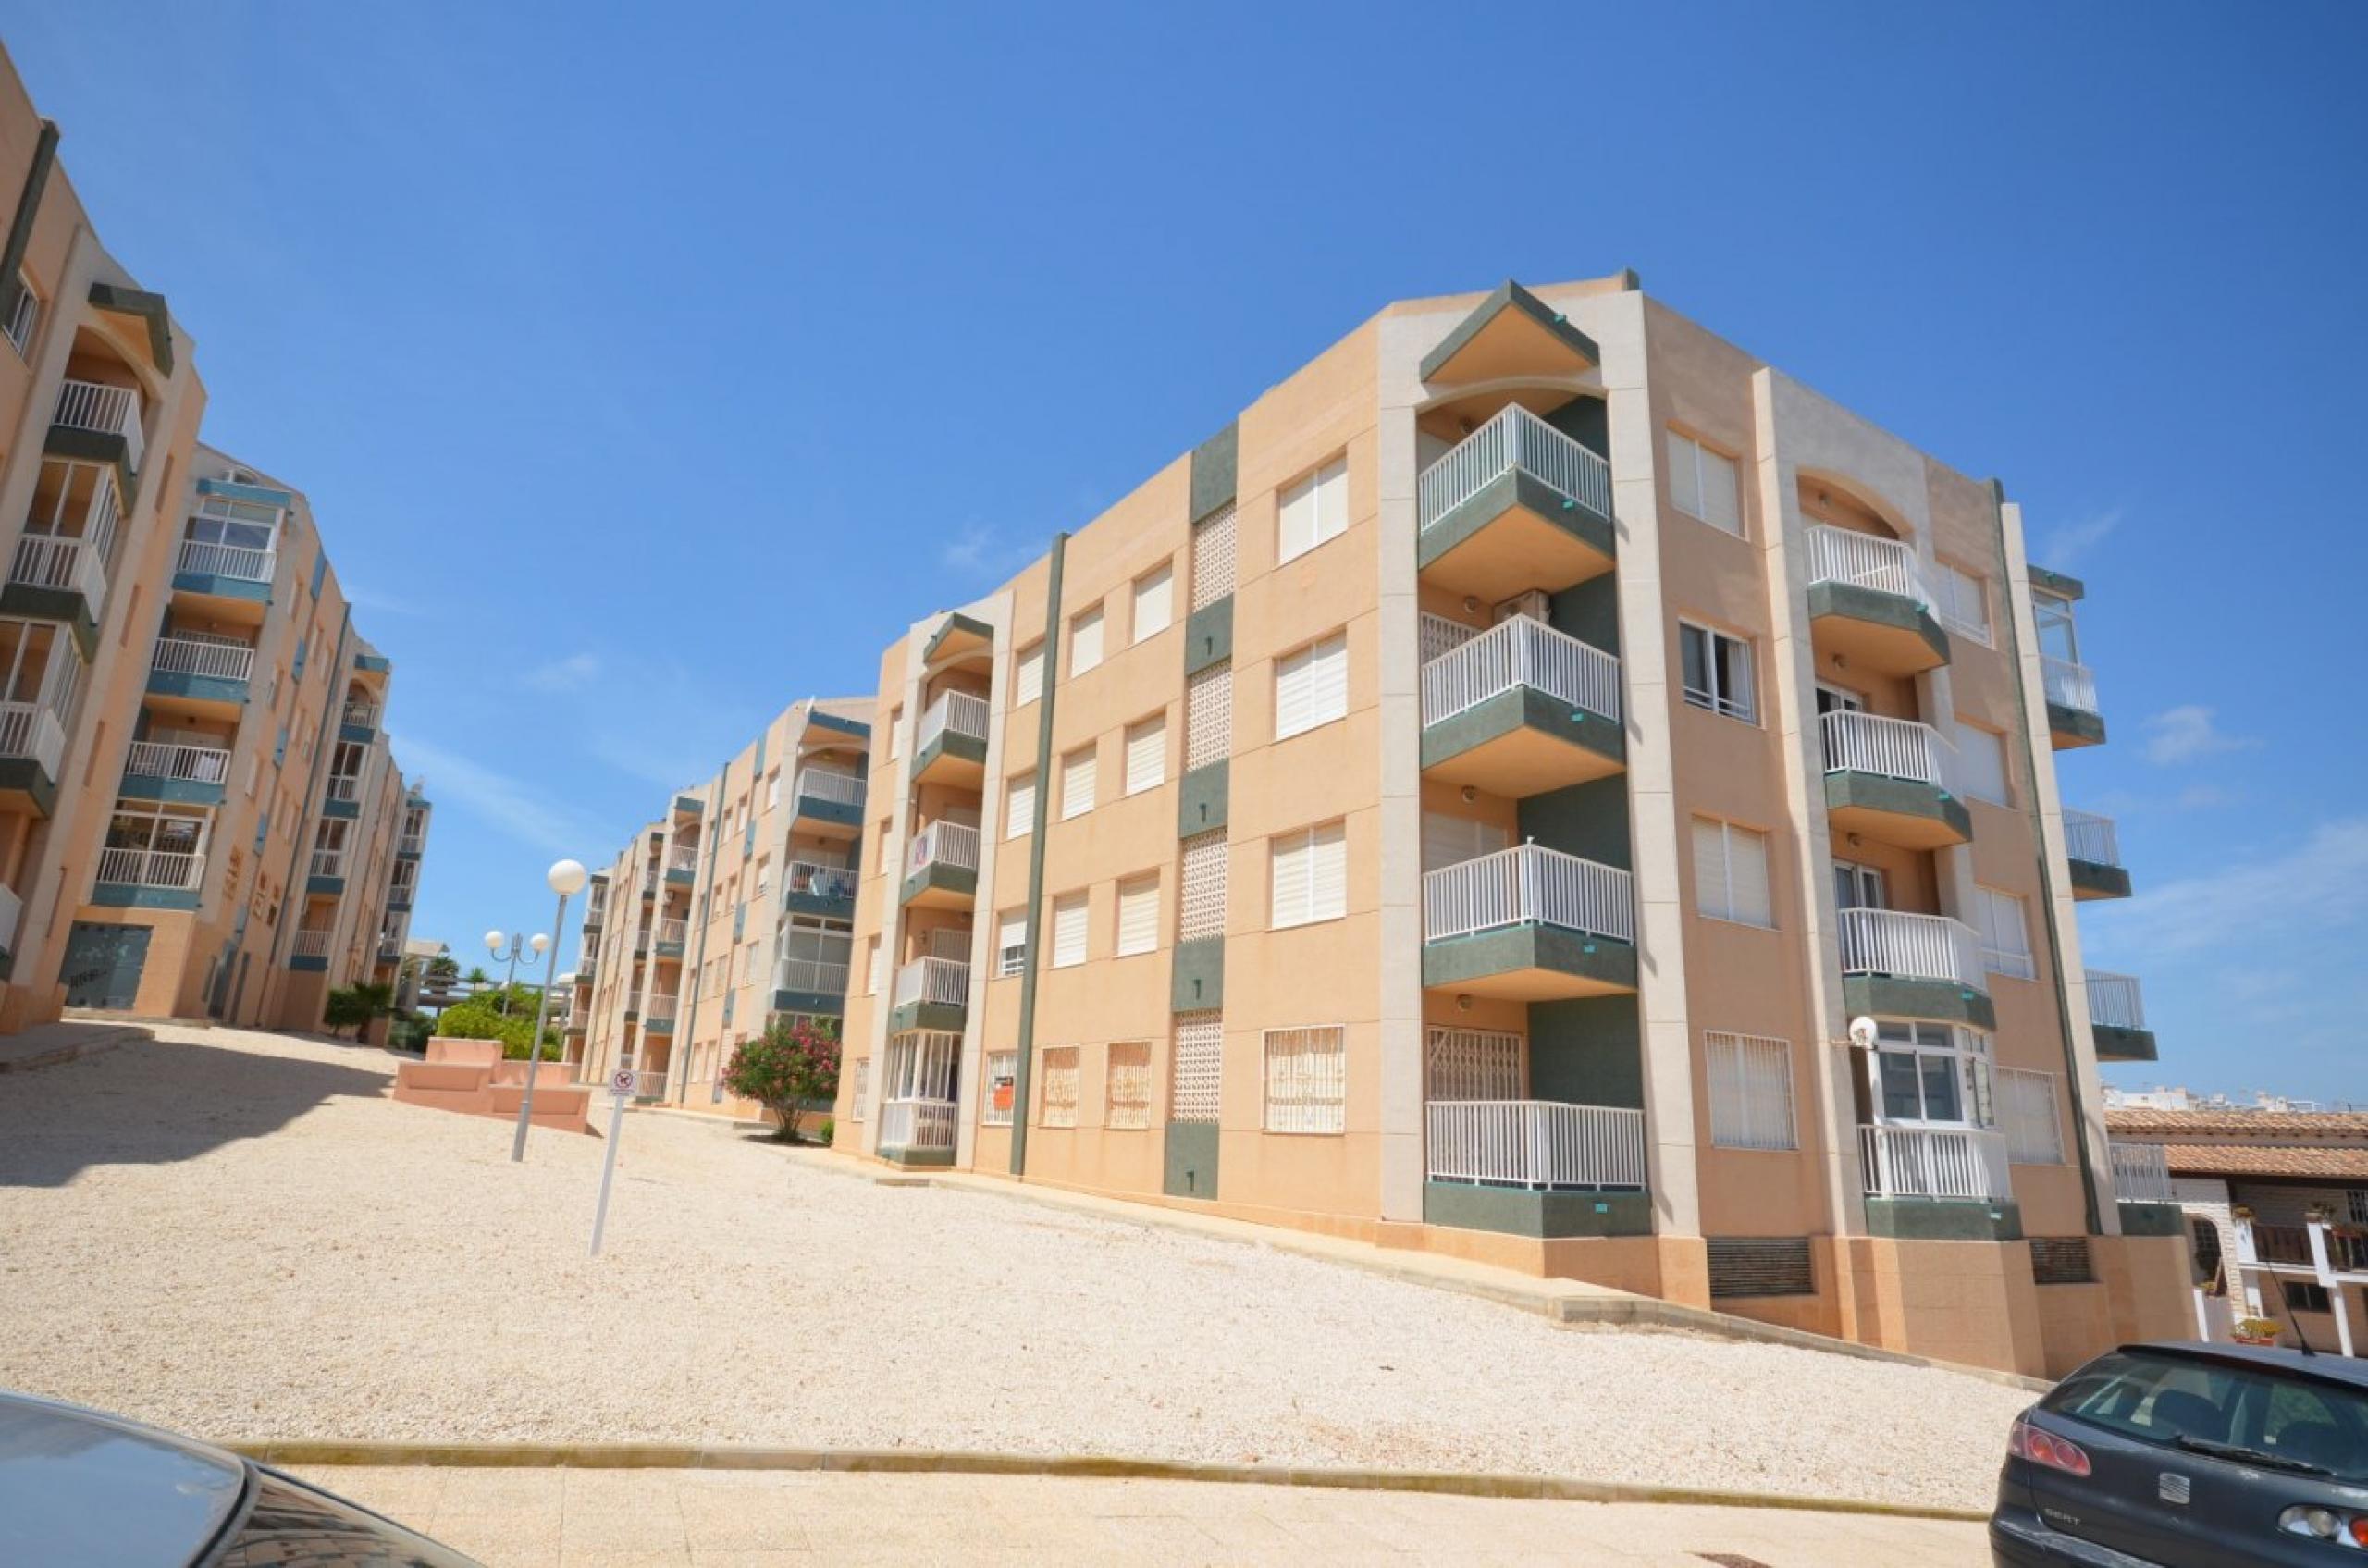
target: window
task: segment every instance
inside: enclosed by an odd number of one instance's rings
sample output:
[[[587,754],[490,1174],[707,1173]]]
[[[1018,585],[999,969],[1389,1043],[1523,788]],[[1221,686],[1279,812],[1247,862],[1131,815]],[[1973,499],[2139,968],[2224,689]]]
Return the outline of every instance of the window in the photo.
[[[1965,572],[1945,562],[1937,562],[1934,591],[1939,617],[1948,628],[1987,647],[1992,641],[1985,583],[1980,577]]]
[[[904,710],[902,705],[896,705],[890,710],[885,738],[884,759],[892,761],[896,760],[900,753],[901,731]]]
[[[2347,1207],[2350,1221],[2354,1224],[2368,1224],[2368,1189],[2349,1189],[2347,1192]]]
[[[1131,795],[1156,787],[1164,781],[1166,755],[1165,715],[1163,711],[1128,727],[1125,738],[1125,794]]]
[[[1229,660],[1209,666],[1188,678],[1186,696],[1186,727],[1184,770],[1188,772],[1228,759],[1230,748],[1232,673]]]
[[[1760,1150],[1789,1150],[1796,1147],[1789,1043],[1781,1039],[1720,1031],[1704,1032],[1709,1093],[1711,1141],[1717,1146]]]
[[[1158,925],[1159,878],[1155,872],[1120,883],[1117,889],[1116,953],[1122,957],[1152,952],[1157,947]]]
[[[1959,792],[1967,797],[2000,805],[2012,804],[2006,782],[2004,737],[2000,733],[1959,721],[1958,729]]]
[[[1044,645],[1040,639],[1018,653],[1015,665],[1013,708],[1023,706],[1041,698],[1043,683]]]
[[[1166,629],[1172,623],[1173,570],[1171,564],[1163,564],[1153,572],[1136,580],[1133,586],[1132,641],[1140,643]]]
[[[2329,1313],[2331,1309],[2329,1293],[2324,1285],[2308,1281],[2288,1280],[2283,1282],[2285,1304],[2288,1312]]]
[[[1937,1023],[1879,1019],[1875,1066],[1884,1123],[1931,1123],[1985,1128],[1993,1126],[1988,1038],[1978,1031]]]
[[[1339,918],[1345,914],[1345,823],[1338,821],[1270,839],[1271,924],[1277,929]]]
[[[1287,562],[1341,534],[1346,528],[1348,498],[1346,459],[1338,457],[1286,488],[1278,495],[1278,563]]]
[[[1276,739],[1287,738],[1346,716],[1348,692],[1348,657],[1345,632],[1338,633],[1276,661]]]
[[[1054,938],[1052,968],[1076,967],[1085,962],[1088,952],[1089,895],[1085,891],[1058,895],[1054,901],[1053,915]]]
[[[1171,1086],[1170,1118],[1176,1121],[1214,1123],[1218,1119],[1222,1045],[1222,1015],[1215,1010],[1175,1015],[1174,1023],[1174,1054]]]
[[[1673,428],[1667,432],[1667,453],[1671,472],[1670,488],[1672,503],[1678,511],[1738,537],[1743,533],[1734,459],[1708,449]]]
[[[982,1098],[980,1123],[987,1126],[1012,1126],[1016,1081],[1017,1051],[1002,1050],[986,1052],[984,1063],[986,1094]]]
[[[1061,815],[1064,821],[1090,812],[1094,805],[1095,779],[1095,748],[1090,745],[1066,755],[1062,764],[1062,780]]]
[[[1076,1128],[1079,1096],[1079,1048],[1074,1046],[1044,1048],[1042,1054],[1042,1080],[1038,1125],[1048,1128]]]
[[[1757,723],[1752,648],[1748,641],[1681,621],[1680,631],[1684,698],[1689,704],[1747,722]]]
[[[9,311],[5,326],[6,336],[20,356],[26,355],[38,320],[40,302],[29,277],[20,272],[18,278],[18,293]]]
[[[1180,942],[1223,936],[1226,918],[1228,861],[1227,843],[1223,830],[1195,835],[1181,846],[1178,912],[1177,940]]]
[[[1005,978],[1021,974],[1025,969],[1027,951],[1027,912],[1023,907],[1003,911],[998,918],[997,939],[997,975]]]
[[[1837,909],[1882,909],[1888,907],[1884,872],[1879,868],[1845,861],[1836,861],[1832,866]]]
[[[1708,918],[1763,927],[1773,927],[1767,837],[1763,833],[1711,819],[1696,817],[1693,822],[1696,891],[1698,912]]]
[[[870,1059],[867,1056],[855,1057],[852,1063],[850,1120],[860,1123],[866,1119],[869,1093]]]
[[[1236,509],[1229,505],[1195,525],[1192,535],[1190,607],[1195,612],[1234,592],[1236,571]]]
[[[2078,663],[2078,650],[2071,599],[2034,588],[2031,597],[2038,636],[2042,655],[2073,663]]]
[[[2029,947],[2023,898],[1985,887],[1977,887],[1975,901],[1986,971],[2025,979],[2035,978],[2036,971]]]
[[[1036,806],[1036,778],[1033,771],[1011,777],[1006,788],[1006,813],[1005,831],[1007,839],[1024,836],[1031,831]]]
[[[1070,626],[1070,674],[1073,679],[1097,667],[1104,658],[1103,633],[1104,613],[1099,604],[1071,618]]]
[[[1264,1128],[1277,1133],[1337,1134],[1345,1131],[1345,1031],[1340,1026],[1272,1030],[1264,1032]]]
[[[1150,1048],[1147,1042],[1113,1043],[1107,1049],[1104,1127],[1116,1130],[1146,1130],[1150,1124]]]
[[[2006,1138],[2010,1162],[2027,1164],[2062,1164],[2064,1156],[2054,1073],[2001,1068],[1995,1076],[2001,1128]]]
[[[867,957],[865,969],[865,994],[871,995],[878,994],[882,977],[883,955],[881,939],[877,934],[867,938]]]

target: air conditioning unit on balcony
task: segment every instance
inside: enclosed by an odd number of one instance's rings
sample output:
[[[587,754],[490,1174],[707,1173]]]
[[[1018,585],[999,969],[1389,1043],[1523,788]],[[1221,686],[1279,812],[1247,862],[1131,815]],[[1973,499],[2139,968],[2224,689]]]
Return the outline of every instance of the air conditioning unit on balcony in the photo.
[[[1550,623],[1550,598],[1545,591],[1533,589],[1500,602],[1493,609],[1491,624],[1497,624],[1517,616],[1525,616],[1542,623]]]

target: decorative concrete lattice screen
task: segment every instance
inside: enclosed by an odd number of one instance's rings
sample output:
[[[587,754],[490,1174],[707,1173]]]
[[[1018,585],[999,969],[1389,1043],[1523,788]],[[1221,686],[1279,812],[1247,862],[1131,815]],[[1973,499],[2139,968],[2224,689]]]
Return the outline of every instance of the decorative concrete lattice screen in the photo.
[[[1045,1048],[1042,1053],[1042,1083],[1039,1125],[1048,1128],[1075,1128],[1078,1123],[1079,1050],[1074,1046]]]
[[[2054,1073],[2001,1068],[1996,1074],[2001,1128],[2006,1138],[2010,1162],[2028,1164],[2062,1164],[2064,1155]]]
[[[1425,1064],[1425,1098],[1439,1101],[1505,1101],[1523,1098],[1523,1039],[1519,1033],[1434,1026],[1428,1032]]]
[[[1340,1026],[1269,1030],[1264,1036],[1264,1129],[1282,1133],[1339,1133],[1345,1131],[1345,1031]]]
[[[1178,942],[1223,936],[1226,921],[1228,862],[1227,846],[1224,831],[1218,830],[1184,841],[1181,850],[1178,938]]]
[[[1225,760],[1229,755],[1233,696],[1231,661],[1227,661],[1211,666],[1189,677],[1186,697],[1186,738],[1184,766],[1187,771]]]
[[[1230,505],[1194,526],[1192,543],[1190,609],[1196,611],[1234,592],[1236,576],[1236,510]]]
[[[2093,1279],[2088,1239],[2084,1237],[2065,1238],[2033,1238],[2029,1240],[2034,1280],[2039,1285],[2091,1283]]]
[[[1814,1294],[1814,1275],[1809,1241],[1806,1238],[1707,1239],[1709,1293],[1713,1299]]]
[[[1108,1046],[1104,1126],[1116,1130],[1143,1130],[1150,1126],[1150,1047],[1147,1042],[1115,1043]]]
[[[1176,1015],[1174,1021],[1174,1051],[1172,1070],[1170,1120],[1180,1122],[1216,1122],[1219,1113],[1222,1015],[1215,1010]]]
[[[1712,1142],[1717,1146],[1766,1150],[1787,1150],[1796,1147],[1790,1044],[1783,1039],[1720,1031],[1704,1032]]]

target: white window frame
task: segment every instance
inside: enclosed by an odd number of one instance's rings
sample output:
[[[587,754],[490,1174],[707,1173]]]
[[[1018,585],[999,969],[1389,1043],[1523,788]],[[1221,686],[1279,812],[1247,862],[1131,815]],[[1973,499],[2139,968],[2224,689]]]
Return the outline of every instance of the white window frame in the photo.
[[[1091,957],[1090,922],[1091,899],[1089,891],[1080,889],[1054,895],[1052,902],[1052,918],[1050,923],[1053,932],[1050,968],[1056,969],[1081,967]],[[1067,940],[1072,934],[1075,940],[1072,947]]]
[[[1941,621],[1948,629],[1985,647],[1994,646],[1987,579],[1979,574],[1968,572],[1945,561],[1938,561],[1935,577]]]
[[[1968,798],[2005,807],[2013,806],[2013,789],[2009,772],[2007,736],[2002,732],[1959,718],[1955,726],[1960,737],[1971,737],[1959,745],[1958,793]],[[1967,759],[1978,755],[1988,755],[1992,747],[1997,759],[1996,794],[1986,793],[1981,786],[1987,783]]]
[[[1035,797],[1038,782],[1033,769],[1012,776],[1006,782],[1005,839],[1013,839],[1028,835],[1032,830],[1036,803]]]
[[[2054,1073],[2040,1070],[2000,1068],[1994,1069],[1999,1126],[2006,1140],[2010,1163],[2056,1165],[2065,1164],[2063,1128]]]
[[[1969,1028],[1926,1020],[1878,1019],[1878,1047],[1870,1054],[1871,1096],[1880,1124],[1989,1130],[1994,1124],[1992,1053],[1988,1036]],[[1905,1059],[1914,1071],[1919,1112],[1915,1117],[1893,1114],[1890,1106],[1883,1069],[1887,1058]],[[1954,1117],[1930,1116],[1927,1068],[1935,1063],[1943,1067],[1955,1087],[1958,1114]]]
[[[1347,854],[1344,818],[1270,837],[1268,841],[1270,929],[1290,929],[1345,918],[1347,911]],[[1338,907],[1329,907],[1320,897],[1323,888],[1323,860],[1327,853],[1337,855],[1339,862]],[[1287,864],[1287,857],[1303,856],[1296,864]]]
[[[1306,554],[1345,533],[1349,506],[1346,452],[1334,455],[1279,488],[1276,495],[1276,559],[1278,566]],[[1293,538],[1294,523],[1305,520],[1304,537]],[[1304,502],[1305,512],[1293,512]]]
[[[1027,960],[1027,910],[1024,906],[999,912],[997,919],[996,957],[996,978],[1011,978],[1024,973]]]
[[[1160,875],[1154,870],[1121,880],[1117,884],[1114,913],[1114,957],[1130,957],[1155,952],[1159,945]],[[1129,932],[1130,920],[1135,929]]]
[[[1130,796],[1156,788],[1165,782],[1166,753],[1166,710],[1162,710],[1130,725],[1124,734],[1125,775],[1122,794]]]
[[[20,270],[18,279],[20,290],[16,306],[6,322],[0,328],[20,357],[28,356],[31,340],[37,330],[43,302],[29,275]]]
[[[1755,640],[1689,620],[1679,620],[1681,687],[1686,704],[1752,725],[1758,724],[1756,652]],[[1701,666],[1705,684],[1697,687],[1688,680],[1685,668],[1689,636],[1701,638]],[[1739,679],[1731,678],[1720,657],[1722,645],[1739,652]]]
[[[1974,892],[1982,964],[1988,973],[2027,980],[2037,979],[2036,960],[2031,949],[2028,900],[2016,894],[1978,884]],[[2014,945],[2002,939],[2013,937]]]
[[[1276,659],[1274,665],[1275,739],[1282,740],[1346,718],[1348,710],[1350,676],[1347,635],[1344,627]]]
[[[1088,744],[1064,754],[1061,762],[1060,820],[1066,821],[1091,812],[1096,804],[1096,776],[1098,766],[1098,748],[1094,743]]]
[[[1741,494],[1739,460],[1671,426],[1666,431],[1665,450],[1671,468],[1669,489],[1674,510],[1736,537],[1745,537]],[[1725,516],[1708,499],[1720,493],[1726,498]]]
[[[1104,635],[1106,623],[1104,607],[1098,603],[1073,615],[1068,623],[1069,641],[1069,673],[1072,680],[1098,667],[1105,656]]]
[[[1293,1136],[1331,1136],[1344,1134],[1347,1083],[1345,1026],[1334,1024],[1266,1030],[1262,1036],[1262,1129],[1267,1132]]]
[[[1135,579],[1131,589],[1130,646],[1141,643],[1170,627],[1174,623],[1174,563],[1170,560]]]
[[[1710,816],[1696,815],[1689,834],[1695,874],[1697,912],[1705,918],[1756,929],[1775,929],[1773,903],[1774,875],[1771,837],[1768,832]],[[1762,870],[1761,883],[1769,897],[1766,920],[1751,919],[1737,907],[1734,868],[1737,835],[1758,842]],[[1705,869],[1702,863],[1699,830],[1705,826],[1719,829],[1721,858],[1716,869],[1721,896],[1716,908],[1704,895]]]
[[[1791,1151],[1798,1148],[1791,1043],[1782,1038],[1731,1031],[1704,1031],[1706,1080],[1708,1086],[1711,1142],[1716,1147],[1765,1152]]]
[[[1041,638],[1018,651],[1015,658],[1013,708],[1022,707],[1042,698],[1043,686],[1044,641]]]

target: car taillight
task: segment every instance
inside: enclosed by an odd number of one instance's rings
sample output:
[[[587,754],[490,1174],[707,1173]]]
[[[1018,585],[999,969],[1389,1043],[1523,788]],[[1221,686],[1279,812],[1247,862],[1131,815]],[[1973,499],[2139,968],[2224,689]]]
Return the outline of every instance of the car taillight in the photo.
[[[2083,1450],[2070,1441],[2032,1425],[2018,1416],[2010,1431],[2009,1449],[2013,1456],[2078,1476],[2088,1476],[2092,1473],[2090,1459]]]
[[[2279,1527],[2287,1533],[2368,1550],[2368,1514],[2353,1514],[2339,1510],[2312,1506],[2297,1506],[2287,1509],[2279,1517]]]

